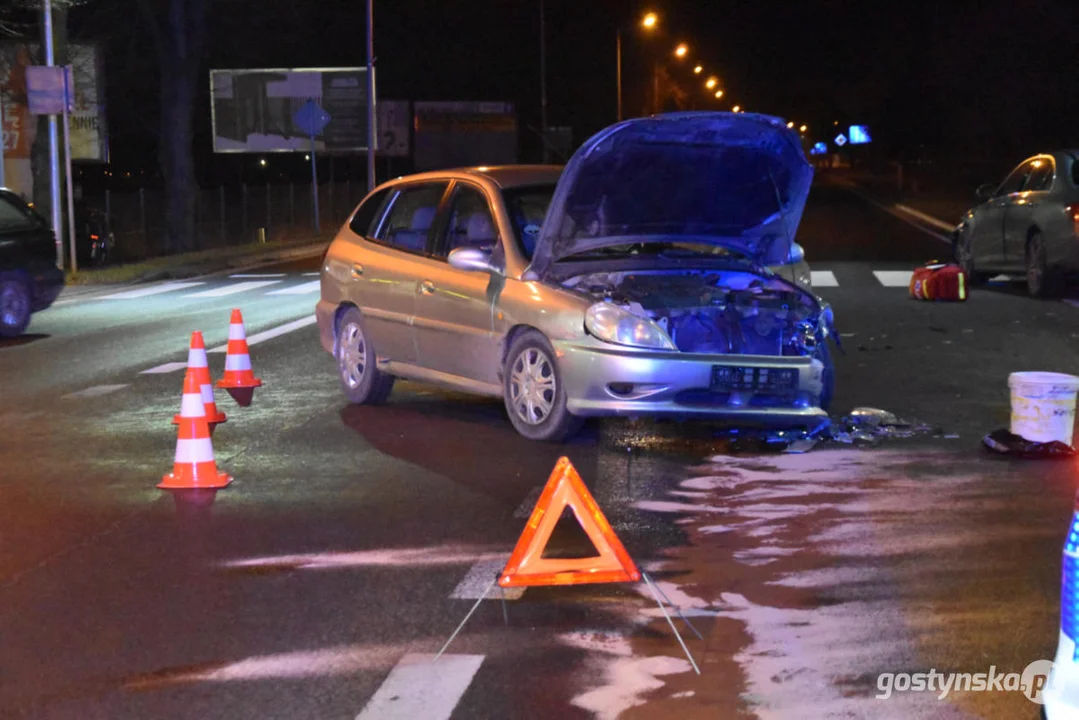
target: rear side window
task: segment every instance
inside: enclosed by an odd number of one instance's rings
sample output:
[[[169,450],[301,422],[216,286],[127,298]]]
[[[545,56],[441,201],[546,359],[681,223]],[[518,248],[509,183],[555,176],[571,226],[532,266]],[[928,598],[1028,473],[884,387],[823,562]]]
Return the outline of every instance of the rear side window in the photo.
[[[369,197],[360,205],[349,224],[350,230],[360,237],[372,237],[376,229],[375,224],[380,216],[384,206],[390,195],[390,188],[386,188]]]
[[[448,183],[437,183],[405,187],[396,193],[386,217],[379,228],[377,238],[400,249],[412,252],[424,252],[443,196]]]
[[[8,197],[0,194],[0,232],[15,232],[29,230],[36,228],[38,224],[30,211],[21,207]]]

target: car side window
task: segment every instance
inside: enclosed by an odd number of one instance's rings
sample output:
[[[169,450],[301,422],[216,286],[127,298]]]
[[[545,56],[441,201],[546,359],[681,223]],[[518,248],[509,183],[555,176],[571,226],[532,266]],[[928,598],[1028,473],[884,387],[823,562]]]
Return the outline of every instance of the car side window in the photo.
[[[1033,169],[1033,161],[1024,163],[1014,170],[1005,180],[998,189],[996,193],[998,197],[1020,192],[1023,188],[1029,175]]]
[[[367,198],[358,208],[349,224],[350,230],[360,237],[373,237],[376,230],[375,223],[382,213],[385,205],[391,195],[391,188],[386,188]]]
[[[1034,166],[1023,188],[1024,191],[1045,191],[1050,189],[1054,173],[1054,162],[1045,158],[1035,161]]]
[[[37,223],[32,215],[13,202],[7,197],[0,195],[0,232],[15,232],[34,229],[37,225]]]
[[[493,251],[498,241],[498,232],[486,196],[476,188],[466,185],[460,185],[455,193],[449,220],[446,230],[446,238],[439,254],[444,257],[456,248],[469,247],[483,248]]]
[[[448,183],[436,183],[405,187],[399,190],[392,199],[388,214],[378,230],[377,238],[395,247],[411,252],[421,253],[426,250],[430,232],[435,220],[440,202]]]

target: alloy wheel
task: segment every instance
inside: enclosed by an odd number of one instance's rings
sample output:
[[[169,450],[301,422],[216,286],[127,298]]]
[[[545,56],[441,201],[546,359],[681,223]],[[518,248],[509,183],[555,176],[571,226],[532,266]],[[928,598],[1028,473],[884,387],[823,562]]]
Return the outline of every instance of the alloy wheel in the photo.
[[[538,425],[547,419],[553,410],[557,389],[553,364],[548,356],[537,347],[528,347],[517,356],[511,369],[510,384],[512,406],[521,420],[530,425]]]

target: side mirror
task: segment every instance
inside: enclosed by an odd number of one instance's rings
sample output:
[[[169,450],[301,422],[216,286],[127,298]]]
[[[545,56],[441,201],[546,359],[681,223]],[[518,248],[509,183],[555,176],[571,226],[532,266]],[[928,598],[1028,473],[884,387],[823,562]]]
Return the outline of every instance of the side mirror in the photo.
[[[979,186],[976,193],[978,199],[984,201],[991,199],[994,195],[996,188],[993,184],[984,184]]]
[[[449,254],[447,259],[450,266],[456,269],[468,271],[480,271],[494,273],[500,272],[491,262],[492,254],[490,250],[474,247],[463,247],[452,250]]]
[[[798,243],[792,243],[789,258],[789,264],[797,264],[803,262],[805,259],[805,252],[803,247]]]

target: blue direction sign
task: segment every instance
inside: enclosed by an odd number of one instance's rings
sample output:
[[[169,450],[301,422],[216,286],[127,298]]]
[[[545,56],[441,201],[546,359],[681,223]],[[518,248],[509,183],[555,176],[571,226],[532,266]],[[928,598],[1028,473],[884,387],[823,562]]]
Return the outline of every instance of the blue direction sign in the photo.
[[[313,99],[308,101],[293,115],[293,122],[295,126],[308,136],[320,135],[331,119],[330,115]]]
[[[848,141],[844,134],[840,133],[835,137],[834,141],[837,145],[841,147],[845,145]]]
[[[26,71],[27,96],[30,113],[37,115],[56,115],[63,114],[66,99],[69,111],[73,110],[73,94],[67,89],[72,87],[70,67],[62,66],[27,66]]]

